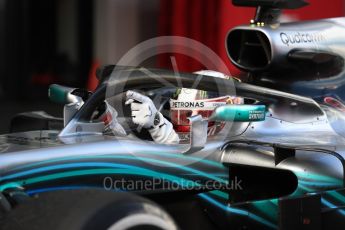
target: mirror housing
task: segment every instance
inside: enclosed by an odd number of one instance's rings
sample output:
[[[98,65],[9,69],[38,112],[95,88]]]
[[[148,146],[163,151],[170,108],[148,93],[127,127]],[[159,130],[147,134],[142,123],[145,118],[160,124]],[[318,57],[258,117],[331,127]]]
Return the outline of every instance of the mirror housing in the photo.
[[[65,127],[75,114],[81,107],[84,103],[81,92],[85,94],[84,90],[80,92],[79,93],[77,88],[72,88],[56,84],[51,84],[48,91],[48,96],[51,101],[61,104],[64,104],[63,118],[64,120],[64,125]]]
[[[223,121],[244,122],[252,122],[265,121],[266,107],[265,105],[243,105],[227,104],[229,105],[220,106],[215,109],[210,118],[211,121]]]
[[[79,103],[83,102],[82,98],[76,95],[72,94],[76,89],[77,88],[72,88],[56,84],[53,84],[49,86],[48,95],[49,99],[54,102],[62,104]]]

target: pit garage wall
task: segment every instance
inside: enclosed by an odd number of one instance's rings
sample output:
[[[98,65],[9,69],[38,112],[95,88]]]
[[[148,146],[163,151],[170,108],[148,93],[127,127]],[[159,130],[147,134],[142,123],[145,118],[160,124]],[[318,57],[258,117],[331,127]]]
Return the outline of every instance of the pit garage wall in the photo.
[[[131,0],[127,1],[119,0],[94,0],[94,62],[98,62],[100,64],[115,64],[126,52],[139,43],[150,38],[157,36],[159,5],[159,0]]]

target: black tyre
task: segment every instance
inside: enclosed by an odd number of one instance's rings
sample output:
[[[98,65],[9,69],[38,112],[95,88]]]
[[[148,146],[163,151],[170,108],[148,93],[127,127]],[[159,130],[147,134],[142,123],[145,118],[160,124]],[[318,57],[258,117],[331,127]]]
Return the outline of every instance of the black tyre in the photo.
[[[7,214],[1,221],[1,229],[7,230],[11,229],[58,230],[89,230],[93,229],[128,230],[143,229],[162,230],[172,230],[177,228],[173,220],[164,210],[154,203],[141,197],[126,193],[115,193],[104,191],[93,190],[83,191],[60,191],[41,194],[37,197],[28,202],[18,206]]]

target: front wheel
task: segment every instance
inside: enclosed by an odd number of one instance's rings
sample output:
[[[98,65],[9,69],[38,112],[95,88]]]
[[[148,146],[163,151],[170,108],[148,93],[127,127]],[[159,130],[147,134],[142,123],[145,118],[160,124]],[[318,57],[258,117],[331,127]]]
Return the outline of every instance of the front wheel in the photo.
[[[120,230],[173,230],[178,229],[171,217],[160,207],[156,204],[148,200],[129,193],[115,193],[104,191],[93,190],[83,191],[58,191],[41,194],[27,203],[21,204],[11,211],[1,222],[1,229],[7,230],[10,229],[28,229],[39,230],[43,229],[56,230],[74,230],[78,229],[83,230],[99,229]]]

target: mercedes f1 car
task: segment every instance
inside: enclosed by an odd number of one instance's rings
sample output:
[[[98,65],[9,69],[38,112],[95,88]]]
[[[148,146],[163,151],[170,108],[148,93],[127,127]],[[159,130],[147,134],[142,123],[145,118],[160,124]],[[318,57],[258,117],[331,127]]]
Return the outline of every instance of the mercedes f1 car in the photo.
[[[305,6],[305,1],[233,0],[234,5],[258,7],[256,16],[250,25],[238,27],[230,31],[227,40],[227,48],[231,61],[240,68],[248,72],[247,83],[232,80],[188,73],[175,73],[169,70],[114,66],[106,66],[98,71],[99,86],[94,92],[55,85],[50,86],[50,100],[65,103],[63,120],[37,113],[23,114],[15,118],[12,130],[22,130],[17,124],[40,125],[45,129],[12,133],[0,136],[0,191],[1,229],[343,229],[345,225],[345,123],[343,99],[344,63],[344,43],[345,19],[341,18],[310,22],[281,24],[276,20],[281,9]],[[228,95],[233,94],[244,99],[245,104],[218,106],[207,121],[198,115],[190,118],[189,140],[173,145],[154,143],[145,132],[139,130],[130,123],[130,116],[124,104],[124,91],[133,90],[143,92],[155,101],[160,111],[164,112],[174,91],[181,86]],[[118,118],[128,135],[117,135],[109,131],[100,116],[105,110],[105,101],[112,101],[119,113]],[[209,121],[221,123],[225,127],[216,135],[207,137],[207,126]]]

